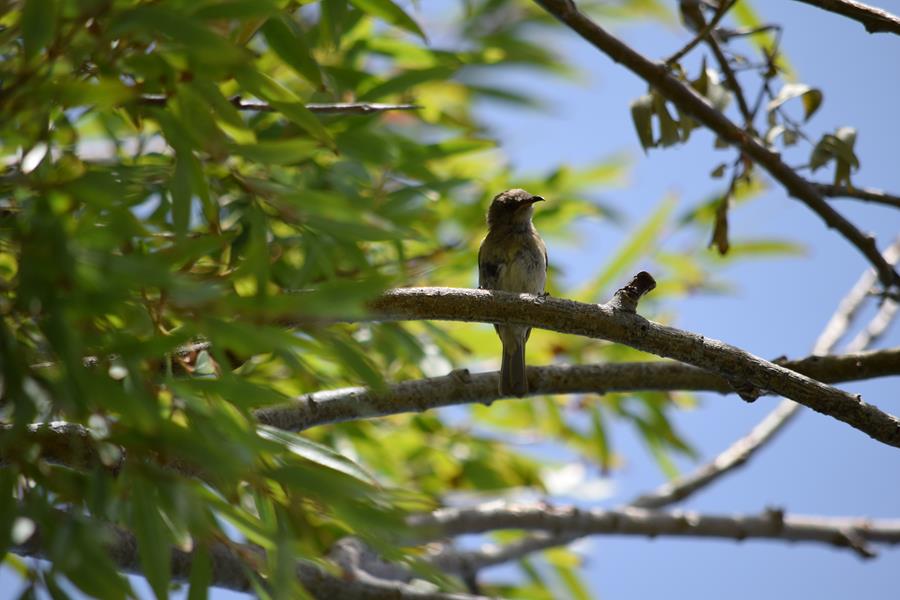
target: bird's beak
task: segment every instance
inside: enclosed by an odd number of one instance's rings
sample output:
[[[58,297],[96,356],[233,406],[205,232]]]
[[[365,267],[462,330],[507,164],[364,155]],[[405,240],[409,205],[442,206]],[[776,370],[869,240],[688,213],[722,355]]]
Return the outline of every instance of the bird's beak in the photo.
[[[532,196],[530,200],[530,203],[534,203],[546,201],[543,197],[539,196]]]

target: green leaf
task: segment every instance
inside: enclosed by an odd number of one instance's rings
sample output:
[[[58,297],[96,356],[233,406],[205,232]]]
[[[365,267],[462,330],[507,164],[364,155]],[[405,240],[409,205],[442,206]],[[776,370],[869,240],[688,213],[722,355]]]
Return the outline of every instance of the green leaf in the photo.
[[[161,34],[173,42],[200,65],[237,66],[247,62],[249,55],[245,50],[234,45],[223,37],[215,33],[204,24],[161,6],[150,6],[144,5],[123,13],[111,25],[109,35],[117,36],[138,31],[155,39]]]
[[[261,141],[255,144],[235,145],[230,146],[233,153],[253,161],[267,164],[282,165],[297,163],[310,158],[320,146],[316,141],[306,138],[296,138],[283,140]]]
[[[593,402],[590,407],[590,412],[591,430],[589,439],[591,448],[593,449],[593,458],[598,461],[603,472],[606,473],[611,469],[613,460],[608,434],[601,409]]]
[[[240,129],[247,129],[247,125],[237,109],[222,93],[217,85],[207,80],[199,79],[189,83],[194,92],[206,101],[215,113],[222,121],[235,128]]]
[[[614,279],[623,275],[625,270],[644,256],[653,252],[661,235],[663,228],[668,224],[670,215],[675,205],[674,199],[666,196],[656,207],[649,218],[634,232],[628,236],[627,241],[607,263],[605,267],[590,283],[577,293],[575,297],[590,301],[595,301],[601,293],[605,292]]]
[[[756,239],[752,240],[734,241],[730,244],[729,259],[744,258],[766,258],[774,256],[784,257],[785,256],[803,256],[808,254],[806,247],[801,244],[786,240],[772,239]]]
[[[366,471],[356,463],[326,446],[317,443],[296,434],[272,427],[262,425],[258,427],[258,434],[265,439],[275,442],[285,447],[289,452],[313,462],[346,474],[366,484],[377,486],[377,481]]]
[[[94,81],[66,81],[53,84],[48,91],[53,102],[64,107],[90,106],[96,109],[108,109],[120,105],[137,96],[137,89],[125,85],[119,81],[105,78]]]
[[[187,233],[189,225],[192,200],[189,158],[186,154],[187,150],[176,153],[176,163],[173,177],[170,188],[172,197],[172,217],[174,230],[181,238]]]
[[[420,237],[408,230],[402,230],[387,223],[380,226],[359,221],[341,220],[320,217],[316,215],[306,215],[305,220],[311,229],[315,229],[347,242],[370,241],[398,241]]]
[[[131,487],[132,517],[131,523],[137,538],[139,559],[143,573],[146,577],[158,600],[166,600],[169,596],[168,590],[170,578],[170,553],[171,541],[158,508],[159,498],[156,488],[140,476],[132,478]]]
[[[566,597],[575,600],[591,600],[592,596],[579,575],[577,568],[579,565],[579,559],[572,551],[564,548],[553,548],[545,553],[547,562],[554,567],[556,575],[562,583],[567,592]]]
[[[716,209],[712,235],[708,247],[715,246],[719,254],[723,256],[727,254],[729,250],[728,227],[728,213],[730,206],[730,196],[731,190],[729,189],[719,202]]]
[[[680,129],[678,123],[672,117],[667,107],[665,98],[658,94],[653,93],[654,103],[654,111],[660,123],[660,138],[659,142],[664,148],[675,144],[680,141]]]
[[[208,547],[206,543],[195,543],[191,561],[191,566],[189,578],[189,587],[187,600],[206,600],[208,597],[208,590],[212,582],[212,567]]]
[[[279,57],[299,74],[310,82],[317,88],[322,88],[323,84],[320,70],[318,65],[314,59],[301,31],[295,22],[285,15],[279,15],[269,19],[263,27],[262,30],[269,45]]]
[[[402,9],[390,0],[350,0],[351,3],[364,12],[377,17],[400,28],[419,36],[422,40],[427,42],[427,38],[417,23]]]
[[[804,110],[804,119],[809,120],[812,115],[817,111],[821,104],[823,95],[821,91],[804,84],[798,83],[787,83],[782,88],[774,99],[769,102],[767,109],[770,113],[788,101],[795,98],[801,98]]]
[[[655,145],[654,143],[652,126],[653,104],[654,100],[652,95],[648,94],[635,99],[631,104],[631,113],[634,125],[638,135],[642,147],[645,151]]]
[[[276,13],[280,10],[279,3],[272,0],[227,0],[211,3],[197,2],[198,9],[190,15],[197,18],[209,20],[232,19],[248,20],[259,17],[267,17]],[[189,8],[191,3],[186,3]]]
[[[383,81],[377,78],[373,78],[365,85],[360,86],[359,93],[360,100],[372,101],[379,100],[393,94],[408,94],[412,88],[423,83],[434,81],[444,81],[451,77],[458,70],[458,66],[441,66],[419,69],[409,69],[394,77]]]
[[[323,337],[337,360],[360,378],[367,385],[377,390],[384,389],[385,383],[381,373],[361,350],[358,345],[337,334],[327,334],[323,333]]]
[[[50,44],[55,35],[57,10],[54,0],[26,0],[22,8],[20,25],[22,33],[26,60],[30,60]]]
[[[859,168],[859,161],[855,154],[854,149],[856,138],[856,129],[849,127],[842,127],[837,130],[835,134],[825,134],[813,148],[810,159],[810,168],[814,171],[835,159],[837,164],[835,179],[836,184],[849,182],[849,175],[852,170]]]

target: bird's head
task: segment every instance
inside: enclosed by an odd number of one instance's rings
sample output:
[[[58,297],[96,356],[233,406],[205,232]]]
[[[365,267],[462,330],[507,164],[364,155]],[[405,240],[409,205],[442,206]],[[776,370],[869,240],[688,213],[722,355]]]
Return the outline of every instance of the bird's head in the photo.
[[[489,227],[509,225],[510,226],[525,224],[529,222],[533,213],[533,204],[545,200],[540,196],[534,195],[522,189],[515,188],[503,192],[494,197],[489,208],[487,220]]]

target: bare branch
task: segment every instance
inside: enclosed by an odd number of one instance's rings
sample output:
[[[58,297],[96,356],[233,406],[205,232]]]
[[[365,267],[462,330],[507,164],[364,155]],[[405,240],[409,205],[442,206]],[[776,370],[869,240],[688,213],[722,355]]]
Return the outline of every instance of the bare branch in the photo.
[[[746,435],[738,440],[712,460],[692,472],[635,499],[629,505],[644,508],[659,508],[680,501],[744,464],[757,452],[774,438],[799,412],[801,405],[789,400],[784,400]],[[822,356],[831,353],[857,316],[875,282],[876,276],[873,270],[867,269],[841,301],[813,347],[813,355],[827,361],[837,358]],[[900,237],[885,252],[884,257],[891,264],[895,264],[900,256]],[[867,347],[867,342],[861,343],[855,350],[861,350]],[[798,370],[796,365],[792,365],[793,370]]]
[[[854,348],[867,347],[875,343],[886,331],[894,319],[900,306],[897,301],[890,299],[885,299],[879,310],[864,330],[860,331],[856,337],[848,344],[848,348]]]
[[[461,369],[444,376],[396,383],[379,392],[360,387],[322,391],[302,396],[290,404],[259,409],[253,413],[259,423],[286,430],[299,431],[327,424],[429,410],[468,403],[490,403],[499,399],[496,371],[476,374]],[[675,391],[682,390],[715,392],[726,394],[733,391],[726,379],[708,371],[679,363],[662,361],[565,366],[528,367],[529,396],[647,390]],[[96,438],[88,427],[71,423],[54,422],[29,424],[28,442],[39,445],[41,460],[74,468],[87,468],[102,464],[115,473],[120,469],[125,459],[123,449]],[[823,357],[813,355],[797,360],[779,362],[780,366],[824,383],[836,383],[900,374],[900,347],[884,350]],[[159,459],[161,465],[186,475],[203,475],[198,467],[168,456]],[[0,451],[0,468],[22,456],[20,445]],[[13,425],[0,425],[0,432],[12,430]]]
[[[885,288],[900,286],[900,276],[882,258],[872,237],[865,234],[827,203],[817,189],[781,160],[780,156],[768,148],[757,138],[749,134],[711,106],[708,101],[691,88],[670,74],[665,64],[651,61],[609,33],[579,11],[571,0],[534,0],[582,37],[616,62],[620,63],[656,88],[663,96],[713,131],[723,140],[738,147],[782,184],[789,194],[804,203],[823,220],[828,227],[836,229],[865,256],[876,269]]]
[[[683,511],[661,512],[629,507],[615,510],[589,509],[541,504],[531,505],[496,502],[469,508],[445,508],[410,518],[410,524],[420,529],[424,538],[482,533],[504,529],[551,531],[555,536],[606,534],[648,536],[669,536],[742,540],[750,538],[782,540],[796,542],[815,542],[833,546],[850,548],[866,559],[874,555],[866,543],[900,544],[900,520],[875,520],[860,518],[825,517],[786,515],[781,510],[770,510],[758,515],[714,515]]]
[[[417,412],[455,405],[473,403],[490,403],[501,398],[497,390],[498,372],[471,374],[464,369],[443,376],[397,383],[380,392],[358,387],[316,392],[302,396],[290,404],[259,409],[254,413],[260,423],[287,430],[298,431],[325,424],[411,412]],[[562,365],[526,368],[530,396],[648,390],[676,391],[683,390],[729,393],[733,391],[725,378],[705,370],[675,362],[637,362],[584,365]],[[825,357],[811,356],[798,360],[778,362],[781,366],[824,383],[835,383],[900,374],[900,348],[872,352]]]
[[[617,342],[657,355],[675,359],[719,374],[729,380],[786,397],[845,422],[884,443],[900,447],[900,421],[855,396],[813,380],[717,340],[651,322],[638,315],[614,309],[607,305],[590,305],[567,300],[523,294],[518,295],[495,291],[445,288],[407,288],[390,291],[370,303],[374,320],[405,320],[428,319],[523,325]]]
[[[858,314],[876,281],[876,273],[868,268],[862,275],[843,299],[816,341],[813,348],[813,354],[820,355],[829,354],[836,346],[849,329]],[[900,256],[900,236],[886,250],[884,254],[885,260],[890,264],[895,264]],[[858,350],[863,350],[867,346],[859,346]]]
[[[841,197],[858,199],[873,203],[877,203],[900,208],[900,196],[888,193],[879,189],[871,188],[853,188],[828,184],[817,183],[813,183],[814,186],[823,196],[839,198]]]
[[[381,579],[365,573],[344,573],[343,577],[334,575],[312,562],[297,561],[296,572],[299,581],[314,598],[340,598],[374,600],[488,600],[481,596],[438,592],[430,585],[417,587],[400,581]],[[260,548],[244,544],[213,542],[208,545],[211,573],[210,585],[216,587],[246,592],[254,591],[248,573],[255,572],[254,564],[265,564],[265,556]],[[133,533],[121,527],[94,521],[93,525],[106,542],[107,553],[117,567],[124,572],[142,574],[137,549],[137,540]],[[192,552],[173,549],[171,553],[171,573],[174,581],[188,581],[194,556]],[[18,555],[42,558],[51,558],[46,551],[39,529],[28,540],[11,548],[11,552]],[[64,511],[57,511],[60,519],[73,518]]]
[[[370,114],[391,111],[407,111],[420,109],[420,105],[410,104],[355,103],[349,102],[340,103],[313,103],[305,104],[306,108],[312,112],[323,114]],[[238,110],[265,112],[277,112],[277,109],[266,103],[257,101],[244,100],[236,96],[229,100]],[[164,95],[143,95],[138,100],[139,104],[151,106],[165,106],[170,98]]]
[[[884,10],[870,6],[854,0],[797,0],[799,1],[852,19],[861,23],[869,33],[889,32],[900,35],[900,18]]]
[[[694,470],[689,474],[664,484],[651,492],[642,495],[634,499],[628,506],[650,509],[657,509],[681,501],[747,462],[750,458],[788,424],[798,412],[801,405],[789,400],[783,400],[759,423],[745,436],[735,442],[711,461]]]

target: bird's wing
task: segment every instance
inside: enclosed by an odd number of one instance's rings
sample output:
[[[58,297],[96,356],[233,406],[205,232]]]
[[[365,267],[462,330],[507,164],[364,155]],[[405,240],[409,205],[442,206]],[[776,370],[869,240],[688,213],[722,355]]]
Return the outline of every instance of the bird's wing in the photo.
[[[484,243],[479,249],[478,259],[479,275],[479,289],[496,289],[499,287],[501,274],[504,266],[500,260],[490,252],[484,251]]]

